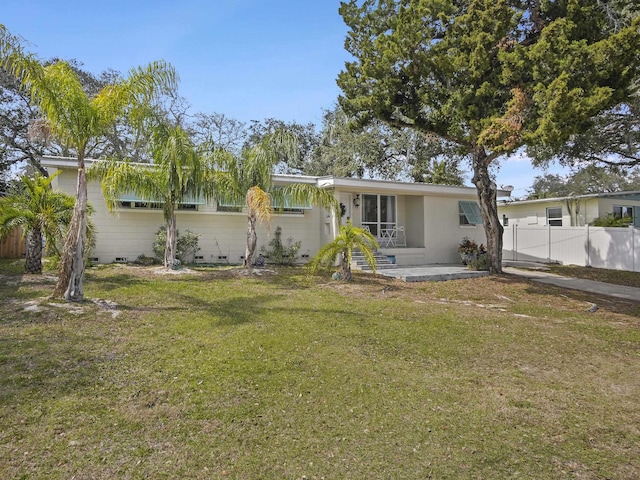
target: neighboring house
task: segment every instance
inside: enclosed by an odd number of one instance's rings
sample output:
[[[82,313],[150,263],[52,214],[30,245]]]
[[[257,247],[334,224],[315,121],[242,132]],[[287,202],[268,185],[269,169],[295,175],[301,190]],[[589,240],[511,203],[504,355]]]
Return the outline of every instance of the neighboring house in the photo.
[[[640,227],[640,191],[592,194],[557,198],[548,198],[544,199],[515,201],[508,200],[498,201],[498,212],[503,226],[522,225],[555,226],[584,226],[590,224],[597,218],[612,215],[618,218],[629,217],[635,227]]]
[[[443,263],[460,263],[457,248],[463,237],[469,237],[479,243],[486,242],[475,188],[334,177],[319,177],[291,175],[274,175],[275,186],[293,183],[310,183],[333,191],[342,208],[342,218],[336,218],[335,213],[309,205],[287,205],[273,216],[272,229],[281,226],[283,239],[290,238],[302,242],[299,261],[305,262],[336,235],[339,223],[351,219],[354,225],[368,228],[381,242],[381,250],[388,255],[394,255],[399,265],[419,265]],[[89,201],[95,209],[92,219],[98,229],[96,246],[91,255],[93,262],[104,263],[133,261],[141,254],[151,256],[155,233],[164,222],[160,205],[128,195],[122,195],[120,206],[114,213],[108,211],[98,182],[90,182],[88,186]],[[245,250],[247,223],[246,212],[241,205],[230,205],[220,201],[207,202],[195,201],[181,206],[177,214],[177,225],[180,232],[189,230],[199,235],[199,248],[195,262],[241,264]],[[52,173],[57,170],[63,171],[54,181],[54,187],[74,195],[76,186],[77,166],[76,158],[44,157],[41,163]],[[258,234],[259,246],[267,245],[270,240],[263,228],[259,227]],[[504,191],[499,191],[500,196],[509,195]]]

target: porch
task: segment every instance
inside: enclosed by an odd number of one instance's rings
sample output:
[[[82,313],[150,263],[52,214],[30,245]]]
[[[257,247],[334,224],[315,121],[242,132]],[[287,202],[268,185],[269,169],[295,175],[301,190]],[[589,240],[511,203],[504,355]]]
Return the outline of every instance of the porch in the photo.
[[[350,220],[354,226],[360,227],[370,232],[376,239],[381,249],[410,248],[419,249],[425,246],[425,235],[424,195],[407,195],[395,194],[340,192],[339,197],[342,213],[340,223],[344,224]]]
[[[464,265],[423,265],[381,269],[376,272],[379,274],[385,276],[399,279],[406,282],[443,281],[475,278],[489,275],[488,271],[476,271],[467,269]]]
[[[439,281],[474,278],[489,275],[487,271],[473,271],[460,264],[427,264],[424,260],[426,254],[422,248],[397,248],[393,249],[378,249],[375,254],[377,264],[376,273],[384,276],[401,279],[406,282]],[[355,270],[370,271],[361,252],[355,251],[352,258],[352,268]]]

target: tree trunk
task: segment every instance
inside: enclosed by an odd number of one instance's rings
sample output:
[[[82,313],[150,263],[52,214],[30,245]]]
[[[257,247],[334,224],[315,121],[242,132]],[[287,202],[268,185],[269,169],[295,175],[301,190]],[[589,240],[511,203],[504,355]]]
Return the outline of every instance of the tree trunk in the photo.
[[[34,228],[27,233],[25,264],[25,269],[28,274],[42,274],[42,232],[40,228]]]
[[[247,240],[245,257],[244,262],[244,267],[249,269],[252,265],[252,261],[255,251],[257,244],[257,235],[255,229],[256,218],[255,215],[248,215],[248,221]]]
[[[175,262],[176,256],[177,233],[176,230],[176,217],[175,213],[172,209],[168,215],[166,227],[166,239],[164,260],[164,264],[165,268],[172,268]]]
[[[70,224],[66,236],[60,262],[58,274],[58,280],[53,293],[54,297],[62,297],[68,301],[79,302],[83,301],[84,250],[86,241],[87,181],[84,160],[84,154],[78,154],[78,173],[76,201]]]
[[[497,188],[490,176],[488,169],[491,160],[486,153],[483,148],[479,147],[473,153],[473,166],[474,174],[472,181],[476,187],[483,221],[487,244],[487,252],[490,258],[490,272],[494,274],[502,273],[503,226],[500,223],[497,208]]]
[[[341,274],[342,280],[346,281],[350,281],[352,279],[352,275],[350,261],[350,254],[346,251],[342,253],[341,260]]]

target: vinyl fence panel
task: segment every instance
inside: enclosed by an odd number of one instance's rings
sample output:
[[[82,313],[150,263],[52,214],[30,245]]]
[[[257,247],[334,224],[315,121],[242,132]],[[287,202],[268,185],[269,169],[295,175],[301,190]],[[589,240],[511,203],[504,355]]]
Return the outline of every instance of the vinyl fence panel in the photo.
[[[503,239],[503,260],[510,260],[548,262],[554,262],[619,270],[640,271],[640,230],[633,227],[625,228],[591,227],[561,227],[513,225],[505,229]]]

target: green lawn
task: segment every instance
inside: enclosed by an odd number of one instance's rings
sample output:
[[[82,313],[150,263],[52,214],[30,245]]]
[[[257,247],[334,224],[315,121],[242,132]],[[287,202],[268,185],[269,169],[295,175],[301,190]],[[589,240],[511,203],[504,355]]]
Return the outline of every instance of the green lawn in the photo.
[[[247,276],[238,269],[203,268],[188,275],[160,274],[156,267],[109,266],[87,270],[86,298],[100,301],[71,306],[47,299],[53,287],[53,277],[20,276],[8,262],[3,262],[0,291],[0,478],[57,479],[83,478],[322,479],[530,478],[535,479],[640,479],[640,305],[534,283],[510,275],[437,283],[408,284],[360,273],[350,285],[328,280],[327,276],[308,277],[298,268]],[[587,312],[592,302],[600,305],[596,313]]]

